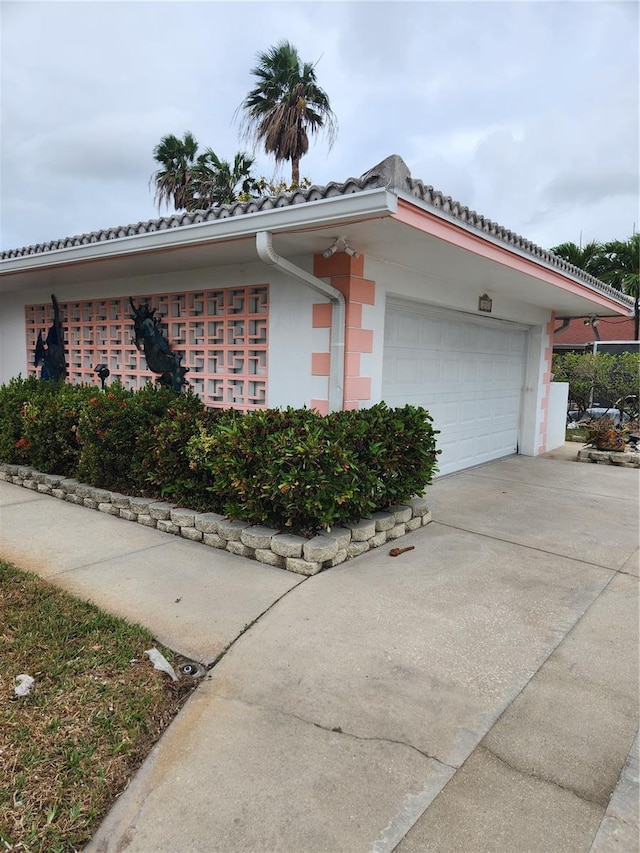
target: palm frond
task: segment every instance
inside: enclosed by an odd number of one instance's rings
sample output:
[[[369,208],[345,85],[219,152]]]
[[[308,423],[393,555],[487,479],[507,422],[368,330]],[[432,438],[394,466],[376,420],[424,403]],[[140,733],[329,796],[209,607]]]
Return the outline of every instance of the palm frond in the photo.
[[[254,141],[254,151],[260,143],[267,153],[274,155],[277,163],[287,160],[292,162],[292,171],[295,183],[300,158],[307,153],[309,146],[309,136],[322,132],[326,133],[330,148],[334,141],[337,130],[337,121],[331,109],[328,96],[317,84],[314,64],[302,62],[296,48],[287,41],[282,41],[257,56],[257,64],[250,70],[257,83],[236,110],[236,115],[242,110],[241,132],[242,138]]]

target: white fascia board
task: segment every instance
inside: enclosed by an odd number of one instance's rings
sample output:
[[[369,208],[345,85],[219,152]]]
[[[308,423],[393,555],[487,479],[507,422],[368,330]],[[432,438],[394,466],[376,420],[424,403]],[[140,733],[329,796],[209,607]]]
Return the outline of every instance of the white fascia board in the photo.
[[[324,226],[387,216],[397,212],[397,195],[383,187],[311,202],[301,203],[198,223],[161,229],[150,233],[126,236],[84,245],[64,248],[0,261],[0,275],[84,261],[96,260],[143,253],[159,249],[178,248],[208,244],[252,236],[259,231],[269,231],[274,234],[284,232],[320,228]]]
[[[596,288],[585,281],[573,275],[569,271],[560,269],[544,259],[533,255],[492,235],[488,234],[448,213],[437,208],[408,193],[396,190],[398,198],[417,207],[434,216],[474,236],[482,239],[498,248],[509,251],[523,259],[534,263],[556,274],[561,275],[597,294],[611,299],[612,301],[617,302],[633,314],[633,299],[613,289],[613,293]]]

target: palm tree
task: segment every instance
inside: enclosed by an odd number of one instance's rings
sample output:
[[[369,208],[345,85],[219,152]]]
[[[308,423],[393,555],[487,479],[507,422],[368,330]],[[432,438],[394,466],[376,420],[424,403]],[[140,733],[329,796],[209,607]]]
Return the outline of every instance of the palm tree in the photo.
[[[197,192],[196,207],[203,209],[222,204],[229,204],[237,201],[239,195],[250,196],[256,189],[257,183],[251,174],[254,159],[245,152],[236,153],[232,164],[228,161],[218,157],[212,149],[208,148],[198,159],[196,167],[195,186]]]
[[[198,144],[191,132],[187,131],[181,139],[172,134],[163,137],[158,145],[154,148],[153,157],[161,168],[154,173],[151,179],[155,184],[155,197],[153,202],[157,204],[159,212],[163,202],[168,208],[171,201],[175,210],[188,209],[188,204],[193,192],[193,182]]]
[[[627,241],[613,241],[606,243],[603,247],[603,253],[609,264],[609,268],[601,278],[612,286],[631,296],[634,300],[634,340],[640,340],[640,234],[634,233]]]
[[[317,84],[315,66],[310,63],[303,63],[296,48],[287,41],[282,41],[265,52],[258,54],[256,66],[251,71],[257,82],[238,108],[244,111],[243,130],[244,138],[253,138],[255,144],[261,143],[266,153],[275,155],[276,163],[290,160],[292,169],[292,185],[299,185],[300,176],[299,165],[301,157],[308,152],[310,135],[325,129],[331,146],[335,137],[337,122],[331,109],[328,96]]]
[[[210,147],[198,156],[198,143],[189,131],[181,139],[173,135],[164,136],[154,150],[154,159],[162,166],[153,175],[151,181],[155,183],[155,202],[160,210],[161,205],[173,203],[175,210],[195,211],[233,202],[237,200],[239,192],[247,195],[251,194],[256,186],[256,180],[250,175],[254,159],[244,152],[239,152],[235,155],[233,164],[218,157]]]
[[[596,241],[589,241],[584,247],[571,242],[566,242],[552,248],[551,251],[569,263],[599,279],[608,268],[607,260],[604,255],[602,244]]]

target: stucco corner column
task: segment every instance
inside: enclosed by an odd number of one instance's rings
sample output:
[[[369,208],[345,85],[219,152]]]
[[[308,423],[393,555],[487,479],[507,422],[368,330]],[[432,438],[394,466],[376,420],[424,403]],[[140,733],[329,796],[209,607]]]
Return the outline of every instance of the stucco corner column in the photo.
[[[524,455],[537,456],[547,451],[547,441],[553,345],[554,316],[552,312],[546,325],[532,327],[529,331],[522,408],[521,434],[519,445],[519,452]]]
[[[345,348],[344,357],[344,409],[358,409],[371,401],[371,378],[364,369],[362,356],[373,352],[373,331],[368,328],[364,317],[367,307],[375,305],[376,289],[375,282],[364,278],[364,256],[355,257],[343,252],[337,252],[328,258],[321,255],[314,255],[314,275],[319,278],[328,279],[332,286],[344,295],[346,306]],[[332,307],[325,304],[314,305],[313,327],[329,327]],[[313,353],[313,373],[320,376],[327,359],[327,352]],[[324,401],[316,400],[311,403],[321,411],[326,407]]]

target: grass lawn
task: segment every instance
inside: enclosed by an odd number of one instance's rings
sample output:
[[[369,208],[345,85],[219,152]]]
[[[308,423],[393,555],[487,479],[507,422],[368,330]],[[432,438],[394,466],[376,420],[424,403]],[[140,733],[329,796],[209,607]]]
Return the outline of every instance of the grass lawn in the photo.
[[[587,442],[587,434],[588,430],[587,426],[580,426],[575,428],[566,430],[566,440],[569,441],[576,442],[584,444]]]
[[[112,616],[61,591],[36,576],[0,561],[0,850],[51,853],[77,850],[89,839],[93,831],[194,687],[193,681],[175,683],[155,668],[142,652],[156,645],[172,663],[171,653],[157,645],[149,631]],[[31,694],[20,698],[14,694],[15,677],[24,672],[36,678]]]

